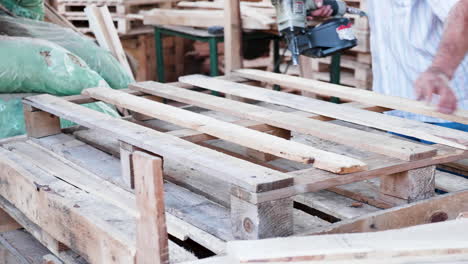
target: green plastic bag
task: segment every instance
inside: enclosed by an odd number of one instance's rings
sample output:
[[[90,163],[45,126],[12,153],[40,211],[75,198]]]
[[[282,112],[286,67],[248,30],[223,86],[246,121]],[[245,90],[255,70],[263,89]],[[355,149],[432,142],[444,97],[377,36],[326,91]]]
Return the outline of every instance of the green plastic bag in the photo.
[[[94,71],[87,66],[85,62],[75,55],[60,46],[46,40],[18,37],[12,37],[0,36],[0,93],[47,93],[57,95],[69,95],[80,94],[83,89],[91,87],[103,86],[108,87],[107,83]]]
[[[0,3],[11,12],[17,16],[23,17],[36,20],[44,20],[44,5],[43,0],[0,0]]]
[[[6,16],[0,16],[0,34],[11,36],[19,36],[37,38],[47,40],[64,48],[84,60],[89,67],[96,72],[114,89],[119,89],[128,88],[128,85],[134,81],[133,77],[129,75],[119,62],[114,58],[110,52],[99,47],[94,41],[75,32],[70,29],[67,29],[51,23],[21,18],[13,18]]]

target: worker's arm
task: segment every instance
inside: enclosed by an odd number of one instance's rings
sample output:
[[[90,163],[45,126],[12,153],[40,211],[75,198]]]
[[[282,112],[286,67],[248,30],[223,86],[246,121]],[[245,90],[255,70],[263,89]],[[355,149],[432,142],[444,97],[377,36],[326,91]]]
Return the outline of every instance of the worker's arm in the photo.
[[[415,91],[419,100],[425,100],[430,103],[434,94],[439,95],[438,110],[444,113],[453,113],[457,107],[457,99],[449,84],[455,73],[458,67],[468,52],[468,0],[460,0],[451,10],[446,20],[444,33],[437,53],[431,65],[415,82]]]

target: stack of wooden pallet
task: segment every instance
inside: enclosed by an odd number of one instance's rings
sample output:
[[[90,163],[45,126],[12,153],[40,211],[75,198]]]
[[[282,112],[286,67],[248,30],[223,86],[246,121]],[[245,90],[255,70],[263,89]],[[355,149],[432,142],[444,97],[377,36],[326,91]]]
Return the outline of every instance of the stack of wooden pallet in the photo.
[[[330,232],[365,232],[386,230],[451,219],[468,210],[468,191],[457,192],[468,188],[468,179],[434,170],[436,165],[468,158],[468,133],[385,115],[375,112],[397,109],[468,123],[466,110],[450,115],[438,113],[423,103],[299,78],[250,69],[235,71],[233,75],[214,78],[197,75],[183,77],[176,85],[148,82],[131,84],[130,90],[114,90],[107,88],[86,89],[81,96],[59,97],[44,94],[24,99],[25,118],[28,137],[0,140],[0,208],[66,263],[84,263],[65,261],[76,252],[89,263],[141,264],[141,255],[168,251],[156,251],[145,244],[158,224],[165,219],[170,236],[169,255],[173,262],[196,258],[174,243],[198,243],[199,253],[204,249],[220,255],[226,253],[226,241]],[[336,104],[258,87],[256,80],[355,101],[347,104]],[[140,115],[118,120],[78,104],[101,101],[125,108]],[[225,94],[260,101],[255,105],[185,89],[194,87],[205,88]],[[425,145],[396,138],[373,128],[412,136],[438,143],[434,145]],[[83,127],[61,130],[59,117],[73,121]],[[164,99],[192,105],[181,107],[160,103]],[[435,195],[434,188],[454,193],[441,196]],[[157,189],[159,203],[153,201],[155,192],[153,188]],[[166,218],[160,210],[164,201]],[[161,189],[164,170],[164,195]]]
[[[91,33],[92,31],[85,13],[84,9],[86,6],[94,4],[100,6],[107,5],[112,16],[115,27],[120,34],[129,34],[142,29],[143,25],[142,21],[130,15],[137,13],[141,10],[154,8],[163,5],[167,6],[171,4],[170,0],[165,1],[157,0],[58,0],[55,3],[55,7],[59,14],[63,15],[68,20],[83,33]]]
[[[370,33],[368,19],[365,17],[360,17],[356,15],[346,15],[354,22],[354,30],[358,40],[358,46],[344,53],[341,59],[341,77],[340,84],[370,90],[372,89],[372,64],[370,50]],[[308,60],[309,66],[306,70],[310,71],[307,76],[317,80],[326,81],[330,81],[331,57]],[[346,0],[347,4],[361,9],[365,11],[367,10],[367,0]],[[297,70],[295,73],[298,74]]]
[[[179,26],[187,26],[205,28],[216,26],[223,26],[225,19],[223,8],[224,8],[224,1],[219,0],[211,2],[207,1],[187,2],[186,1],[178,3],[177,9],[164,9],[158,8],[148,11],[143,11],[144,20],[144,24],[172,25]],[[273,30],[276,28],[275,17],[275,12],[270,1],[265,2],[241,2],[241,7],[242,25],[244,29],[255,30]]]

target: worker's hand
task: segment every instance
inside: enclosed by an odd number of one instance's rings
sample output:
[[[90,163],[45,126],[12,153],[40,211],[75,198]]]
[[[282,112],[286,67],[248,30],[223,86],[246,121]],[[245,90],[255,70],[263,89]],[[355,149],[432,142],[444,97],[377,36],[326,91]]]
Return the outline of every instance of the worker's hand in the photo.
[[[453,113],[457,108],[457,99],[454,93],[450,87],[450,78],[443,71],[439,69],[434,67],[430,67],[427,71],[420,75],[420,77],[416,80],[415,85],[415,92],[418,100],[424,100],[431,104],[434,94],[439,95],[438,107],[438,111],[442,113],[449,114]]]
[[[333,12],[333,11],[330,5],[323,5],[323,0],[314,0],[318,8],[310,13],[310,16],[307,17],[308,20],[313,20],[315,16],[316,17],[330,17]]]

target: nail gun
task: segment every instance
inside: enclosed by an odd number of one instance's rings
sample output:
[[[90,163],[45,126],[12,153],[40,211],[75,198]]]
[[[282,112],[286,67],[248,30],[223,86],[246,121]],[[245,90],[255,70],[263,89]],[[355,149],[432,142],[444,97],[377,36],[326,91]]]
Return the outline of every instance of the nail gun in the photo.
[[[336,53],[357,46],[357,40],[352,29],[351,20],[342,16],[347,13],[366,16],[366,13],[356,8],[350,7],[343,1],[339,0],[324,0],[322,5],[330,5],[333,11],[332,15],[333,17],[325,22],[314,27],[307,25],[307,13],[319,8],[316,4],[314,0],[271,0],[276,9],[278,29],[281,34],[286,38],[288,45],[288,49],[291,50],[293,63],[297,65],[299,56],[303,55],[316,58],[329,56]]]

